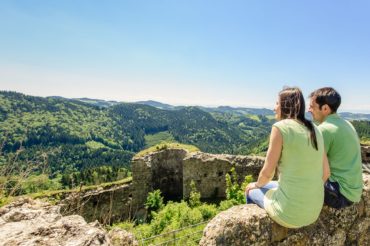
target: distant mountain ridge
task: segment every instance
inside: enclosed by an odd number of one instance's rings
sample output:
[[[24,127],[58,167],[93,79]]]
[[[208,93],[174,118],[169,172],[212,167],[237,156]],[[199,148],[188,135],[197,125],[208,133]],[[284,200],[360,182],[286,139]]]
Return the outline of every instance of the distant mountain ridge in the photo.
[[[270,115],[274,115],[274,111],[269,109],[263,108],[247,108],[241,107],[221,106],[215,107],[195,106],[191,107],[196,107],[202,109],[203,111],[210,112],[230,113],[243,114],[248,114],[263,115],[265,116]],[[146,101],[141,101],[131,102],[134,104],[138,104],[151,106],[159,109],[166,110],[179,110],[188,106],[176,106],[159,102],[152,100],[148,100]],[[109,107],[121,103],[127,103],[125,102],[111,101],[107,101],[99,99],[81,98],[74,98],[74,100],[78,100],[87,103],[102,107]]]
[[[225,113],[234,113],[240,115],[248,114],[253,115],[274,116],[274,111],[270,109],[264,108],[255,108],[241,107],[221,106],[215,107],[195,106],[205,111],[210,113],[214,112]],[[183,108],[187,106],[175,106],[167,104],[152,100],[145,101],[138,101],[132,103],[151,106],[159,109],[168,110],[178,110]],[[345,119],[350,120],[365,120],[370,121],[370,114],[360,113],[344,112],[340,112],[339,115]],[[80,101],[92,104],[103,107],[107,107],[115,105],[121,102],[113,101],[107,101],[98,99],[80,98],[75,99]],[[310,118],[310,114],[307,114],[307,117]]]
[[[138,101],[133,103],[139,104],[151,106],[159,109],[168,110],[173,110],[183,108],[182,106],[175,106],[167,104],[162,103],[157,101],[149,100],[145,101]]]
[[[274,115],[274,111],[269,109],[263,108],[253,108],[235,107],[236,108],[229,106],[220,106],[215,108],[209,107],[201,107],[200,105],[200,108],[207,112],[211,112],[230,113],[234,113],[240,115],[248,114],[253,115],[261,115],[265,116]]]
[[[340,112],[339,115],[344,118],[348,120],[365,120],[370,121],[370,114],[358,113],[344,112]]]
[[[115,101],[111,101],[113,100],[108,101],[99,99],[81,98],[73,98],[73,100],[77,100],[83,102],[95,105],[101,107],[109,107],[120,103],[121,102]]]

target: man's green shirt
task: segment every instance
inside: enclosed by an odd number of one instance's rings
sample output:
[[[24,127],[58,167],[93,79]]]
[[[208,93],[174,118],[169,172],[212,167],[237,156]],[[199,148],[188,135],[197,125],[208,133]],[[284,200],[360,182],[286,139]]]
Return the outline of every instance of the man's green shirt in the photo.
[[[329,179],[330,181],[339,183],[341,194],[351,201],[356,202],[360,201],[363,186],[362,175],[362,165],[360,144],[358,136],[352,124],[341,118],[336,114],[332,114],[327,117],[323,123],[318,126],[323,135],[325,148],[328,158],[330,167],[331,175]]]

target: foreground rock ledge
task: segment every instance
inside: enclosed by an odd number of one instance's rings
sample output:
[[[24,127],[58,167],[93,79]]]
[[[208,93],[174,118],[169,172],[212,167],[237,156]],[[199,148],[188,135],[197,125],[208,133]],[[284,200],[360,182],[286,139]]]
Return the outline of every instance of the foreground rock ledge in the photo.
[[[40,245],[48,245],[52,246],[59,245],[83,246],[94,245],[138,245],[132,234],[125,231],[116,229],[107,233],[104,229],[100,227],[99,223],[91,223],[87,224],[85,220],[79,215],[62,216],[59,211],[60,207],[51,205],[42,201],[25,198],[0,208],[0,245],[23,245],[27,246]]]
[[[298,229],[287,229],[280,226],[271,220],[265,211],[256,205],[241,205],[233,207],[219,214],[208,224],[204,230],[200,245],[204,246],[217,245],[303,245],[370,245],[370,174],[363,174],[364,184],[365,182],[361,201],[347,208],[339,210],[334,209],[324,206],[319,218],[317,222],[312,225]]]

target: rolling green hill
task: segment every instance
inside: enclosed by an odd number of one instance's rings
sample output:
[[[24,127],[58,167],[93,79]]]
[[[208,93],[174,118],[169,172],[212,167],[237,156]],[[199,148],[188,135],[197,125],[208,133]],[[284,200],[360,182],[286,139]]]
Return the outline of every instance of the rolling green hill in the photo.
[[[26,172],[30,175],[46,175],[53,183],[45,186],[76,187],[82,182],[86,184],[97,184],[103,182],[110,182],[129,175],[131,157],[142,150],[162,142],[176,142],[195,146],[204,152],[238,154],[260,154],[267,150],[268,142],[268,136],[273,122],[270,110],[264,109],[233,108],[229,107],[208,108],[198,107],[172,107],[154,102],[149,103],[163,108],[142,104],[110,102],[85,98],[77,100],[58,97],[50,97],[46,98],[29,96],[20,93],[0,91],[0,98],[0,184],[3,177],[17,176]],[[353,121],[361,138],[367,141],[369,138],[369,121]],[[7,178],[10,189],[15,181]]]
[[[64,187],[78,186],[81,181],[87,184],[112,181],[125,175],[129,175],[130,168],[129,164],[133,155],[143,149],[163,141],[176,142],[193,145],[206,152],[219,153],[247,154],[264,142],[270,130],[271,122],[266,119],[253,119],[246,115],[240,115],[233,117],[223,112],[209,113],[197,107],[181,107],[174,110],[165,110],[146,105],[127,103],[114,103],[110,106],[102,101],[84,99],[83,101],[58,97],[50,97],[46,98],[29,96],[19,93],[1,91],[0,96],[0,139],[2,155],[0,161],[0,165],[10,164],[16,160],[16,168],[12,168],[12,174],[16,175],[27,170],[36,175],[47,174],[49,178],[58,182]]]

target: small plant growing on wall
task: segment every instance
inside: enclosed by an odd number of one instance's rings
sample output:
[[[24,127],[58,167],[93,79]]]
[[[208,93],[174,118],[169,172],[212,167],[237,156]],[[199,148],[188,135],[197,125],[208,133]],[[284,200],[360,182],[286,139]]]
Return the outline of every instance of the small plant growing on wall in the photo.
[[[149,217],[150,220],[152,218],[151,213],[154,212],[158,211],[163,208],[164,204],[163,203],[163,198],[161,195],[161,191],[158,189],[151,192],[149,192],[147,198],[145,205],[145,207],[148,211]]]
[[[237,204],[241,204],[245,203],[245,199],[244,190],[247,185],[251,182],[253,181],[253,179],[251,175],[246,176],[242,184],[238,184],[238,178],[234,166],[230,171],[231,175],[229,173],[225,175],[226,181],[226,199],[233,202],[235,206]]]
[[[202,205],[201,204],[200,198],[201,196],[197,189],[196,190],[195,182],[192,180],[190,184],[190,188],[189,205],[192,208]]]

